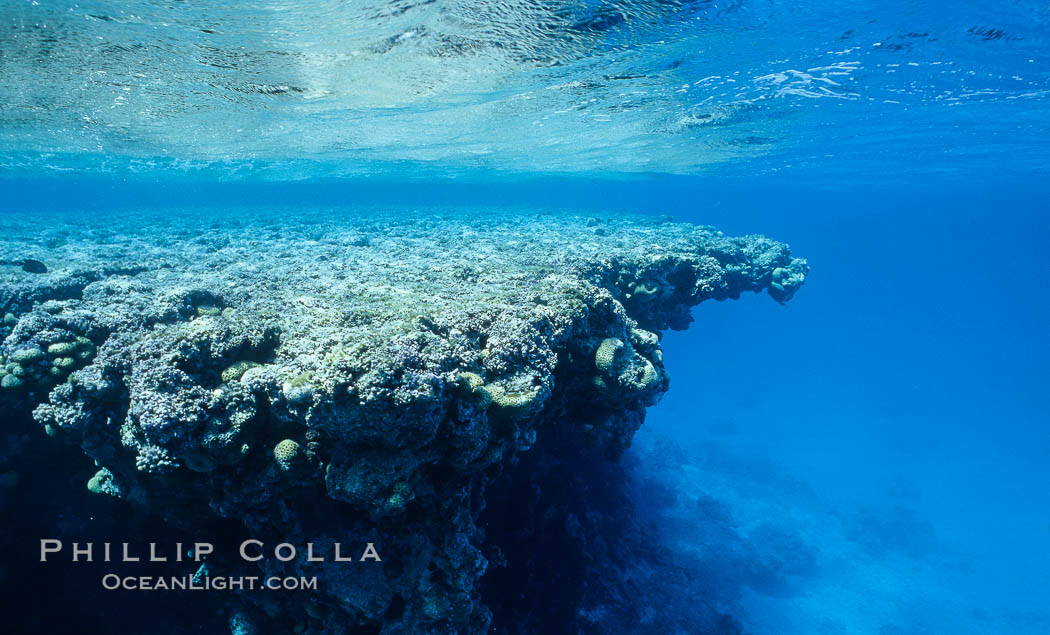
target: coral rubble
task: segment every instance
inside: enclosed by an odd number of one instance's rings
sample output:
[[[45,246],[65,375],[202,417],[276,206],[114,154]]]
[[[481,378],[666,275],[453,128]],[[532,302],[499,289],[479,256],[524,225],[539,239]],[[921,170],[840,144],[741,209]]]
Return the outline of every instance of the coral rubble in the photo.
[[[31,414],[55,443],[75,444],[99,466],[89,489],[125,499],[179,526],[194,527],[218,516],[241,523],[248,535],[322,547],[353,539],[377,545],[382,563],[214,560],[208,572],[318,576],[318,589],[304,594],[242,594],[230,620],[235,633],[261,628],[261,618],[306,632],[485,632],[493,615],[482,599],[483,576],[501,555],[480,524],[489,487],[545,435],[570,429],[569,437],[613,459],[628,446],[645,413],[670,386],[659,346],[661,330],[688,326],[691,307],[707,299],[723,300],[765,290],[777,301],[786,302],[803,282],[808,268],[782,244],[759,236],[728,238],[712,229],[647,217],[590,218],[556,213],[326,214],[284,211],[214,216],[132,214],[78,224],[72,217],[42,215],[2,221],[0,258],[7,262],[47,262],[47,268],[0,267],[2,407]]]

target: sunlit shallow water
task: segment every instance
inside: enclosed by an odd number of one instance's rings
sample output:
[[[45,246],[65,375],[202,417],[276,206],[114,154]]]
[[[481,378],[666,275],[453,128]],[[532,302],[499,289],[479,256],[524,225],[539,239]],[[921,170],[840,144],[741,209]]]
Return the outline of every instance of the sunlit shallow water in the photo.
[[[695,172],[721,168],[749,174],[812,169],[844,177],[890,178],[900,169],[926,176],[1009,169],[1043,173],[1048,155],[1046,111],[1050,88],[1045,32],[1050,22],[1044,2],[966,3],[948,8],[910,3],[796,2],[339,2],[84,2],[69,4],[12,0],[1,13],[0,163],[7,171],[200,172],[247,178],[285,178],[382,173],[438,175],[475,168],[512,172]]]

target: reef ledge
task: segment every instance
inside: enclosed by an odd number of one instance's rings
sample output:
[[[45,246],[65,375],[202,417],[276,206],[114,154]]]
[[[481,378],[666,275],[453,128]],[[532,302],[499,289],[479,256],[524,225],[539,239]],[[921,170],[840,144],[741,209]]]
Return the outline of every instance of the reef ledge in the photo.
[[[312,543],[320,549],[349,537],[378,546],[383,564],[232,559],[209,562],[210,575],[317,575],[318,589],[303,593],[240,594],[228,618],[233,632],[487,632],[493,619],[478,590],[485,574],[501,557],[477,521],[486,506],[486,488],[551,430],[571,430],[580,443],[616,458],[669,385],[660,350],[660,331],[687,327],[693,305],[765,290],[777,302],[786,302],[802,284],[809,268],[783,244],[760,236],[729,238],[712,229],[645,216],[601,217],[560,213],[374,212],[357,214],[281,210],[233,214],[129,213],[103,218],[40,214],[0,218],[0,408],[32,417],[55,442],[75,445],[98,466],[86,488],[130,502],[190,530],[220,517],[242,524],[247,535],[269,542]],[[19,266],[30,260],[47,269]]]

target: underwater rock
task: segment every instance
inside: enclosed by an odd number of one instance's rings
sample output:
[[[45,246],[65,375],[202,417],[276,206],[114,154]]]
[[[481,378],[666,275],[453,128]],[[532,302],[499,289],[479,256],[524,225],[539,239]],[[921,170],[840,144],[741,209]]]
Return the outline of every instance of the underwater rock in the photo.
[[[40,261],[32,259],[25,259],[22,263],[22,270],[29,273],[40,274],[47,273],[48,269],[44,263]]]
[[[55,440],[77,445],[100,467],[88,488],[122,498],[191,531],[218,517],[239,522],[250,535],[278,536],[287,543],[327,543],[348,534],[375,543],[384,560],[340,568],[337,563],[267,562],[267,574],[318,576],[318,589],[294,594],[240,594],[230,611],[232,628],[322,633],[486,632],[493,617],[478,591],[494,553],[477,521],[485,506],[487,487],[551,431],[569,428],[586,445],[613,459],[628,446],[646,411],[669,387],[658,342],[661,329],[687,327],[693,305],[767,290],[776,301],[787,301],[803,283],[808,269],[786,246],[761,236],[727,237],[713,229],[630,215],[603,221],[599,236],[584,216],[433,213],[341,216],[284,212],[196,225],[197,217],[131,215],[82,227],[64,224],[60,271],[39,279],[0,269],[0,313],[4,318],[2,407],[33,415]],[[12,220],[0,244],[0,259],[41,248],[56,229],[37,218]],[[211,575],[259,575],[258,563],[210,561]]]

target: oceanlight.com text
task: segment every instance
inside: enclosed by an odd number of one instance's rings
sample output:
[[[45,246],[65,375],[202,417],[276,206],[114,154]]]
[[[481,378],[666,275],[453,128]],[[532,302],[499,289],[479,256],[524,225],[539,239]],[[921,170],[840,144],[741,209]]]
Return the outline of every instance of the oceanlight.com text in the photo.
[[[209,591],[276,590],[290,591],[299,590],[317,590],[317,577],[239,576],[230,576],[202,577],[193,575],[177,576],[121,576],[113,573],[102,576],[101,583],[105,590],[146,591],[196,590]]]

